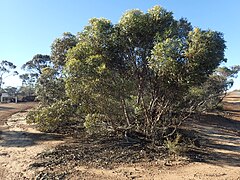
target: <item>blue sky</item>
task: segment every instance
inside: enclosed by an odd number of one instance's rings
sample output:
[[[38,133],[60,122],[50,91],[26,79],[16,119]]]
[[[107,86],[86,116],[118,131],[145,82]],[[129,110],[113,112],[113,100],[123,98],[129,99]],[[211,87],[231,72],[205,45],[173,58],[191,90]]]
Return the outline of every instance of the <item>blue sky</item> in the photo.
[[[74,34],[82,30],[85,25],[87,25],[89,19],[93,17],[104,17],[116,24],[125,11],[131,9],[139,9],[145,12],[155,5],[160,5],[169,11],[173,12],[176,19],[183,17],[187,18],[191,22],[194,27],[199,27],[203,29],[210,29],[223,32],[227,47],[225,55],[228,60],[227,66],[235,65],[240,63],[240,0],[190,0],[124,0],[120,1],[114,0],[0,0],[0,60],[8,60],[16,64],[20,70],[21,65],[32,58],[36,54],[50,54],[50,46],[54,39],[60,37],[63,32],[70,32]],[[16,86],[21,84],[17,77],[5,78],[6,84],[4,85]],[[240,77],[235,82],[233,89],[240,89]]]

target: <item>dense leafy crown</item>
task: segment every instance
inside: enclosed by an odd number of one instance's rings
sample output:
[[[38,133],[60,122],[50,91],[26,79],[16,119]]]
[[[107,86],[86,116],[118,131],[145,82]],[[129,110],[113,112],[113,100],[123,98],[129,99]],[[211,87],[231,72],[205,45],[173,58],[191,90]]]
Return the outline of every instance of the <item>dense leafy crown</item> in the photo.
[[[73,119],[82,121],[89,132],[127,131],[131,130],[143,133],[145,137],[155,139],[173,134],[178,126],[194,112],[210,108],[220,100],[221,96],[233,83],[228,79],[239,71],[239,67],[225,68],[218,68],[221,63],[227,61],[224,57],[225,43],[223,36],[220,32],[195,28],[185,19],[175,20],[172,13],[156,5],[145,13],[137,9],[128,11],[122,16],[117,24],[112,24],[109,20],[102,18],[93,18],[85,28],[75,36],[70,33],[64,33],[62,37],[55,40],[52,45],[52,56],[35,56],[32,61],[28,62],[25,68],[39,70],[40,75],[37,84],[37,92],[43,106],[31,117],[44,128],[49,130],[52,122],[54,129]],[[45,58],[50,59],[50,64],[41,62]]]
[[[130,126],[135,128],[139,128],[148,133],[152,132],[155,127],[161,127],[166,122],[174,124],[173,120],[181,119],[178,117],[172,117],[170,112],[189,111],[194,109],[193,104],[187,97],[191,88],[200,85],[206,81],[207,79],[221,63],[225,61],[224,56],[225,43],[221,33],[209,30],[205,31],[198,28],[193,29],[189,22],[185,19],[175,20],[172,14],[159,6],[155,6],[146,13],[139,10],[131,10],[125,13],[121,18],[118,24],[113,25],[109,20],[103,19],[91,19],[88,26],[79,34],[79,41],[76,46],[68,51],[66,69],[67,76],[66,87],[67,93],[71,100],[80,106],[82,112],[89,118],[89,114],[94,114],[95,120],[97,114],[101,122],[105,121],[113,126]]]

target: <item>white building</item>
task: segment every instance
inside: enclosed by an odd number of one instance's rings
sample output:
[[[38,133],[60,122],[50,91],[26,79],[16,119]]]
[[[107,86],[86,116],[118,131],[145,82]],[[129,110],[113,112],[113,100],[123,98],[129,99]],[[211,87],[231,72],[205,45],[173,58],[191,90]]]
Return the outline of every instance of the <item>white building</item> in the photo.
[[[18,100],[17,101],[17,96],[11,96],[7,93],[3,92],[1,95],[1,103],[6,102],[11,102],[12,99],[16,100],[15,101],[16,104]]]

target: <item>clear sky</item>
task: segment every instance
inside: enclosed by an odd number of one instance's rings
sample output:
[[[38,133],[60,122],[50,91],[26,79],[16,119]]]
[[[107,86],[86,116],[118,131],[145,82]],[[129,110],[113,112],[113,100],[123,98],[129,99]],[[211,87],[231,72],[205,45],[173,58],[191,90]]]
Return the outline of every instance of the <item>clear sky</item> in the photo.
[[[74,34],[81,31],[85,25],[87,25],[89,19],[93,17],[103,17],[108,19],[115,23],[117,23],[121,16],[126,10],[133,9],[139,9],[145,12],[155,5],[160,5],[169,11],[173,12],[176,19],[183,17],[187,18],[191,22],[194,27],[199,27],[203,29],[210,29],[222,32],[226,41],[227,48],[225,54],[228,61],[227,66],[240,64],[240,0],[117,0],[30,0],[0,0],[0,60],[7,60],[12,62],[17,65],[19,69],[26,61],[31,60],[35,54],[50,54],[50,47],[55,38],[61,37],[63,32],[70,32]],[[17,86],[21,84],[17,77],[11,78],[5,79],[6,85]],[[240,77],[235,82],[233,89],[240,89]]]

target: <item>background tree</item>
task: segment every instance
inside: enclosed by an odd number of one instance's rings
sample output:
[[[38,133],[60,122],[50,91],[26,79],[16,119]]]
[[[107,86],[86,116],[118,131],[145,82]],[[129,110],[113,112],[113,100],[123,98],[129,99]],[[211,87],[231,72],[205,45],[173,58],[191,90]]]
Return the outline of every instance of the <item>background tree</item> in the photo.
[[[44,105],[49,105],[61,99],[65,99],[65,92],[64,90],[65,82],[62,76],[63,76],[62,68],[65,64],[66,60],[66,54],[68,50],[76,45],[77,41],[76,37],[70,33],[64,33],[62,37],[57,39],[52,43],[51,50],[51,56],[38,54],[34,56],[32,60],[28,61],[27,63],[23,65],[23,69],[25,69],[31,72],[30,76],[37,80],[36,83],[36,91],[38,98],[42,103]]]
[[[19,77],[22,81],[22,86],[34,86],[34,85],[37,81],[38,74],[29,73],[31,74],[28,73],[23,74],[19,75]]]
[[[19,77],[22,81],[22,85],[19,90],[19,95],[20,93],[23,97],[27,96],[31,96],[35,95],[35,85],[37,81],[38,75],[39,74],[30,73],[27,73],[19,75]]]
[[[52,66],[51,60],[49,55],[46,55],[39,54],[35,55],[32,59],[25,63],[22,67],[22,69],[28,71],[35,76],[38,77],[42,74],[42,70],[43,68]]]
[[[13,97],[17,95],[18,93],[18,88],[9,86],[5,88],[4,87],[4,91],[7,93],[9,93],[7,94]]]
[[[52,68],[53,66],[50,56],[48,55],[37,54],[30,60],[23,65],[22,68],[23,69],[29,72],[21,75],[20,76],[21,80],[22,79],[23,86],[22,90],[32,92],[32,90],[36,91],[39,86],[40,82],[39,80],[43,74],[43,70],[46,68]],[[38,96],[43,96],[43,92],[44,93],[46,92],[37,91],[39,92]],[[47,97],[48,95],[49,94],[44,95]]]
[[[58,73],[56,69],[49,67],[47,67],[42,69],[42,73],[38,80],[36,87],[36,94],[38,95],[37,98],[41,101],[42,105],[46,106],[47,105],[51,105],[56,102],[60,100],[62,100],[66,98],[65,92],[64,88],[65,84],[63,79],[58,77]]]
[[[13,70],[16,69],[16,66],[11,62],[4,60],[3,59],[0,63],[0,89],[1,89],[4,82],[3,80],[5,80],[3,79],[7,77],[3,75],[9,74],[8,75],[8,76],[13,75],[18,75],[18,72]]]
[[[58,38],[52,43],[51,50],[51,55],[50,57],[48,56],[49,61],[51,65],[52,66],[42,66],[39,68],[41,71],[38,82],[37,81],[36,92],[38,95],[38,99],[41,100],[42,104],[45,105],[50,105],[60,100],[66,99],[65,90],[65,82],[63,78],[63,73],[62,69],[66,62],[66,55],[69,49],[70,49],[76,45],[77,41],[77,40],[76,36],[68,32],[63,34],[62,38]]]
[[[57,131],[67,123],[68,125],[74,122],[73,119],[76,120],[74,112],[75,112],[75,108],[66,95],[65,90],[65,81],[64,77],[63,68],[66,62],[66,57],[67,51],[71,48],[76,45],[77,40],[75,36],[69,33],[64,33],[62,37],[55,40],[52,45],[51,49],[52,49],[50,58],[48,56],[50,66],[40,66],[38,73],[39,75],[36,84],[36,91],[37,99],[40,100],[40,104],[39,108],[29,114],[28,119],[29,122],[34,122],[38,124],[40,129],[46,131],[52,132],[53,131]]]
[[[66,62],[66,55],[68,50],[77,45],[77,40],[76,36],[68,32],[65,32],[61,38],[56,38],[52,44],[51,49],[51,59],[56,69],[57,68],[62,69]]]
[[[228,91],[233,85],[233,78],[236,78],[238,73],[240,70],[240,66],[233,66],[231,67],[220,67],[215,70],[213,74],[209,76],[208,80],[200,86],[195,86],[191,87],[189,95],[189,98],[191,98],[191,102],[197,104],[198,104],[198,106],[197,111],[200,112],[205,111],[212,110],[216,109],[226,95]]]

